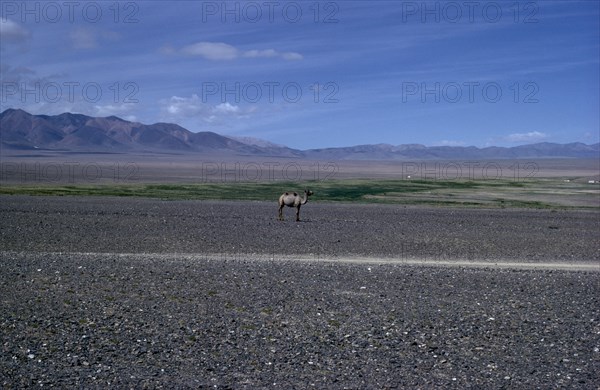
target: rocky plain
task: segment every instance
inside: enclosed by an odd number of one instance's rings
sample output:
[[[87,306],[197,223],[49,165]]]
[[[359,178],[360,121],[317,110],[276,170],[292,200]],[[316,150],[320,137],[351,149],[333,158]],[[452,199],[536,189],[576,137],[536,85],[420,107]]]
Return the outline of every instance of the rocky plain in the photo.
[[[339,389],[433,388],[568,388],[597,389],[600,385],[600,257],[597,236],[600,224],[597,211],[574,210],[470,209],[392,205],[337,204],[314,201],[302,207],[301,222],[294,222],[292,209],[285,210],[286,221],[276,221],[276,202],[170,201],[138,198],[2,196],[0,203],[0,385],[6,389],[36,387],[71,388],[316,388]]]

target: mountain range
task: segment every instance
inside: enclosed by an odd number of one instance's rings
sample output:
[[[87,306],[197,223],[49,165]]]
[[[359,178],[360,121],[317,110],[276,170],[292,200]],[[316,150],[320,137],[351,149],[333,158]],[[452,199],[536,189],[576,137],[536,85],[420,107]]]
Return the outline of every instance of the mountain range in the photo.
[[[385,144],[360,145],[351,147],[299,150],[253,138],[228,137],[212,132],[192,132],[176,124],[166,123],[145,124],[123,120],[115,116],[103,117],[92,117],[80,114],[66,113],[52,116],[44,115],[33,115],[19,109],[8,109],[0,114],[0,149],[4,151],[29,150],[41,150],[116,153],[139,152],[174,153],[201,153],[273,157],[339,160],[392,160],[415,159],[488,159],[529,158],[600,158],[600,144],[589,145],[581,143],[558,144],[546,142],[512,147],[498,147],[426,146],[418,144],[393,145]]]

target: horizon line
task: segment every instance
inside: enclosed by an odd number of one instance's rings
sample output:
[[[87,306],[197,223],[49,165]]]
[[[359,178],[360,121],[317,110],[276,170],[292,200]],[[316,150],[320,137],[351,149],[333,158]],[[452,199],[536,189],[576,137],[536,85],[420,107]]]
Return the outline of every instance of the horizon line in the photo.
[[[474,148],[478,149],[495,148],[502,148],[507,149],[519,147],[545,144],[560,145],[581,144],[587,146],[594,146],[600,144],[600,142],[591,143],[587,143],[579,141],[574,141],[563,143],[545,141],[541,140],[537,142],[518,144],[511,146],[489,145],[482,146],[470,145],[459,145],[427,144],[416,142],[396,144],[392,144],[384,142],[377,142],[366,144],[358,144],[343,146],[326,146],[314,148],[303,149],[299,149],[275,143],[265,139],[253,136],[239,136],[223,134],[208,130],[202,131],[193,131],[177,123],[171,122],[163,122],[145,123],[138,121],[132,121],[121,117],[117,115],[99,116],[91,116],[87,114],[72,112],[63,112],[59,114],[33,114],[21,108],[8,108],[0,112],[0,116],[9,111],[21,111],[32,116],[58,116],[66,114],[76,115],[80,115],[91,118],[101,118],[105,119],[112,118],[116,118],[125,122],[134,123],[139,123],[146,126],[158,124],[166,124],[178,126],[192,133],[211,133],[243,143],[235,138],[250,138],[271,143],[280,147],[301,151],[348,148],[383,145],[393,147],[409,146],[411,145],[429,148],[445,147],[450,148]]]

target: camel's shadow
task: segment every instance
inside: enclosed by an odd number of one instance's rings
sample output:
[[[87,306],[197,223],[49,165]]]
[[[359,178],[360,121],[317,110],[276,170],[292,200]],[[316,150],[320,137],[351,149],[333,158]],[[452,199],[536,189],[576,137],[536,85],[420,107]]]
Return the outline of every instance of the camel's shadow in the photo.
[[[303,223],[313,223],[316,222],[311,219],[302,220],[298,221],[292,220],[283,220],[276,218],[276,220],[277,222],[288,223],[305,224]]]

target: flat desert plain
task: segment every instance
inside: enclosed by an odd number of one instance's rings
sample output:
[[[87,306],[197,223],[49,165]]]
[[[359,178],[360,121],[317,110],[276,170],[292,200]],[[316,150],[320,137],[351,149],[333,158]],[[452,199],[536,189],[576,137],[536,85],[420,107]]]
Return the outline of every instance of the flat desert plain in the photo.
[[[292,209],[285,209],[286,221],[278,221],[276,198],[262,201],[176,200],[130,197],[0,195],[0,383],[3,388],[45,387],[66,388],[368,388],[598,388],[600,384],[600,217],[597,207],[507,208],[457,207],[324,201],[316,194],[301,210],[302,222],[294,222]],[[595,173],[591,171],[571,177],[574,181]]]

